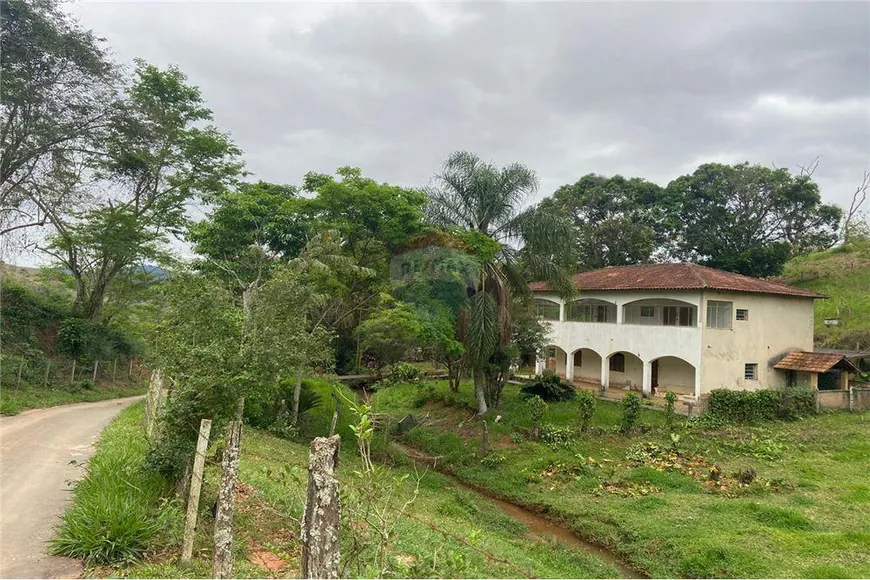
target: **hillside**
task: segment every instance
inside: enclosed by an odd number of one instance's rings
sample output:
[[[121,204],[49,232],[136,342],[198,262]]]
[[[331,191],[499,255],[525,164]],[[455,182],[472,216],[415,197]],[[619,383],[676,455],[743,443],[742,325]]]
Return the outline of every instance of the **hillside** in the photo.
[[[816,301],[815,320],[816,346],[851,349],[870,348],[870,240],[861,240],[846,247],[840,247],[792,259],[786,266],[782,281],[824,294],[829,299]],[[839,326],[825,326],[825,319],[839,319]]]

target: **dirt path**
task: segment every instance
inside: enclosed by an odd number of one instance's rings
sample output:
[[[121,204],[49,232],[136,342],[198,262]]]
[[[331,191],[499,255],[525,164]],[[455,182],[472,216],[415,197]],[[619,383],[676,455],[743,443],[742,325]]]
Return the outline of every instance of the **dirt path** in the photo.
[[[498,506],[503,512],[517,521],[525,525],[528,530],[527,538],[540,542],[545,537],[569,547],[582,550],[594,555],[606,563],[615,567],[619,572],[622,578],[642,578],[646,577],[625,564],[616,554],[602,547],[589,543],[582,539],[573,532],[530,510],[516,504],[503,500],[473,486],[469,485],[441,469],[438,464],[440,458],[427,455],[412,447],[394,441],[392,445],[415,463],[435,469],[453,481],[456,485],[474,492]]]
[[[82,462],[90,456],[93,444],[102,428],[125,407],[142,397],[126,398],[32,410],[10,417],[0,417],[0,578],[37,578],[74,577],[81,573],[82,565],[77,560],[47,555],[46,542],[53,536],[53,530],[69,499],[69,482],[82,476],[82,468],[69,462]]]

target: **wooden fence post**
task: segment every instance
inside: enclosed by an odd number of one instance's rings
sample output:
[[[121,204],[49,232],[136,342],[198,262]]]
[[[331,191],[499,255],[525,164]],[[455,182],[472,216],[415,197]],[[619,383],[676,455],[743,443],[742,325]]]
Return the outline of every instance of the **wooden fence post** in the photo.
[[[133,366],[133,362],[134,362],[133,358],[131,357],[129,365],[128,374],[128,379],[132,377]]]
[[[50,375],[51,359],[46,359],[46,366],[44,376],[43,384],[43,388],[47,388],[49,377]]]
[[[488,428],[487,423],[484,419],[482,422],[483,429],[482,433],[481,446],[481,457],[485,457],[489,455],[489,451]]]
[[[340,401],[333,393],[333,397],[336,403],[333,415],[331,420],[329,432],[329,437],[332,437],[335,433],[336,424],[339,417],[341,405]]]
[[[112,382],[114,385],[116,378],[117,360],[117,356],[113,361],[112,374]]]
[[[301,578],[339,578],[340,546],[340,509],[339,486],[335,473],[338,463],[340,444],[340,437],[336,435],[328,438],[315,438],[310,445],[308,488],[300,538],[302,544],[301,553]]]
[[[73,363],[72,367],[71,378],[70,382],[72,383],[76,382],[75,381],[76,359],[73,359]]]
[[[92,378],[92,383],[95,387],[96,383],[98,368],[98,362],[99,361],[95,360]]]
[[[21,360],[19,366],[18,372],[17,379],[16,389],[20,388],[20,384],[21,382],[23,369],[25,362],[24,360]]]
[[[207,450],[212,423],[211,419],[202,419],[200,427],[189,488],[189,497],[188,501],[180,562],[181,566],[187,566],[191,562],[197,520],[204,466],[205,457]]]
[[[238,477],[242,428],[242,419],[244,399],[240,399],[237,419],[229,423],[226,445],[222,459],[221,476],[218,493],[214,530],[214,548],[213,577],[219,579],[232,577],[233,558],[233,529],[235,506],[235,493]]]

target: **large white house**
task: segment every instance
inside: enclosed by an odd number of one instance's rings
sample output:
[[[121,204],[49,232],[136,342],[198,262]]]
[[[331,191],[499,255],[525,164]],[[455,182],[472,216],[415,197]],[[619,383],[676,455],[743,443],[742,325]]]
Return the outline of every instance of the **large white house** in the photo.
[[[646,393],[669,391],[698,398],[715,388],[754,389],[796,384],[816,385],[817,373],[802,371],[803,366],[773,368],[790,353],[813,358],[814,300],[825,296],[800,288],[704,267],[693,263],[670,263],[606,268],[577,274],[573,278],[580,295],[567,303],[541,283],[532,283],[539,315],[551,322],[552,329],[546,359],[538,361],[538,373],[548,366],[568,380],[597,384],[604,388],[629,385]]]

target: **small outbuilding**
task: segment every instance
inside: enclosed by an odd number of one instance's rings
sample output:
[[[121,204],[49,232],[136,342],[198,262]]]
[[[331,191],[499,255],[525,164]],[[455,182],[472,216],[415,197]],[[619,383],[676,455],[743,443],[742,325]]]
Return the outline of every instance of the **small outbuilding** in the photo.
[[[787,377],[786,384],[792,386],[807,384],[813,388],[819,389],[848,390],[850,373],[859,373],[858,367],[843,354],[832,352],[818,352],[794,351],[789,353],[772,368],[785,372]]]

